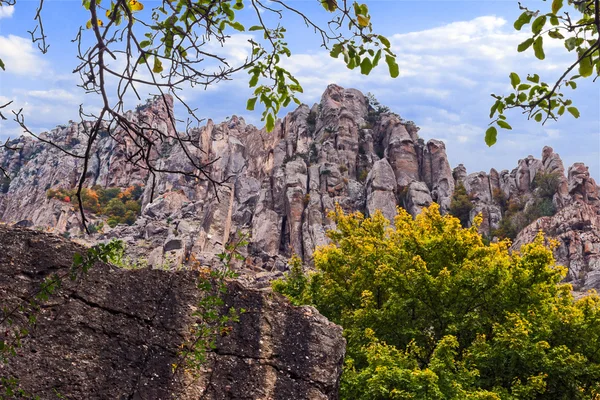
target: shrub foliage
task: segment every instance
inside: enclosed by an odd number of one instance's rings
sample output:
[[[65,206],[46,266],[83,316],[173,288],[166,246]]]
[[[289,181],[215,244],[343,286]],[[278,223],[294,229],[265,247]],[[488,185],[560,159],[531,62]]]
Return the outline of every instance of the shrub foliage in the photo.
[[[569,285],[560,283],[566,272],[565,268],[554,265],[553,255],[541,233],[533,243],[522,247],[520,252],[509,252],[509,241],[485,245],[478,231],[480,217],[466,230],[455,217],[440,215],[438,206],[433,204],[414,220],[401,208],[392,228],[379,211],[369,219],[358,213],[345,215],[339,206],[331,216],[337,224],[337,230],[328,232],[331,243],[314,253],[315,272],[307,276],[295,269],[286,279],[275,284],[275,288],[298,303],[315,305],[327,318],[343,326],[348,345],[341,387],[342,399],[597,399],[600,395],[600,298],[594,293],[575,301]]]
[[[537,219],[541,217],[554,215],[557,211],[553,201],[553,196],[557,193],[561,179],[557,173],[547,173],[539,172],[534,178],[532,185],[533,191],[530,197],[523,196],[507,200],[503,193],[494,191],[494,199],[503,211],[503,217],[500,223],[499,229],[492,232],[492,236],[514,239],[522,229]]]
[[[470,221],[470,215],[471,211],[474,207],[472,203],[471,198],[468,194],[462,182],[458,182],[451,199],[450,209],[449,213],[459,219],[463,227],[467,227]]]
[[[96,214],[108,217],[107,222],[109,226],[113,227],[121,223],[132,225],[141,211],[141,197],[143,193],[143,187],[138,185],[131,186],[123,190],[119,188],[103,188],[98,185],[96,185],[91,188],[83,188],[81,193],[83,206],[84,210]],[[50,199],[58,199],[68,203],[72,203],[78,208],[76,201],[76,188],[71,189],[59,188],[52,188],[47,191],[47,197]]]

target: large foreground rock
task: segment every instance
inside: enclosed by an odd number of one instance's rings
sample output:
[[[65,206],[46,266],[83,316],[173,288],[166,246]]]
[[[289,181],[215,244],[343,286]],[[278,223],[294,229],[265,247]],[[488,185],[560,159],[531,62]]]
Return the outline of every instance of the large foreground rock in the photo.
[[[192,322],[200,322],[191,316],[202,295],[197,288],[197,271],[168,272],[148,269],[125,270],[106,265],[95,265],[81,281],[73,282],[66,279],[62,289],[40,309],[37,325],[25,339],[16,356],[11,357],[8,364],[0,365],[0,377],[15,376],[24,390],[43,399],[56,398],[56,392],[68,399],[141,399],[336,399],[345,348],[340,327],[329,322],[312,307],[292,307],[280,296],[269,292],[247,289],[237,282],[230,282],[224,298],[226,308],[246,309],[229,334],[218,338],[216,350],[210,353],[198,379],[172,373],[172,364],[178,363],[177,350],[188,337]],[[74,253],[84,251],[81,247],[60,237],[25,229],[0,226],[0,304],[9,309],[38,288],[42,279],[52,273],[62,274],[68,271]]]

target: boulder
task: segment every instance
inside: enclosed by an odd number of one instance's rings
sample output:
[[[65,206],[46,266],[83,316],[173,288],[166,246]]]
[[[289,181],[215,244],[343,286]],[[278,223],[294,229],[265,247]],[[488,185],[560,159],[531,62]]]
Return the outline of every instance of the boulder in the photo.
[[[39,311],[37,322],[24,339],[16,355],[3,364],[2,375],[16,379],[20,388],[30,395],[45,399],[57,397],[96,400],[113,399],[223,399],[227,398],[274,399],[337,399],[345,347],[341,327],[329,322],[312,307],[293,307],[280,295],[247,288],[235,281],[228,282],[226,292],[222,295],[224,312],[232,308],[240,312],[239,321],[230,323],[228,333],[217,336],[215,349],[208,349],[205,363],[198,368],[198,376],[184,373],[180,351],[182,344],[195,340],[189,333],[199,318],[193,314],[201,300],[209,294],[198,289],[198,275],[195,271],[126,270],[103,264],[96,264],[76,283],[65,278],[59,291],[49,299]],[[45,277],[51,274],[68,275],[73,255],[86,249],[57,236],[23,229],[0,226],[0,296],[3,305],[11,309],[37,288]],[[26,319],[14,317],[16,327],[26,323]],[[4,333],[9,326],[1,326]]]

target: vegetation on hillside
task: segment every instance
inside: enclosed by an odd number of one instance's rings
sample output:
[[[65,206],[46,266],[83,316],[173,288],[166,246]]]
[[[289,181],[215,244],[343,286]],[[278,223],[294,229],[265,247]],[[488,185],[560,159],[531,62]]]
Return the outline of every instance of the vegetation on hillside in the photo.
[[[341,398],[349,399],[597,399],[600,395],[600,299],[595,293],[575,301],[569,285],[561,284],[567,269],[555,265],[552,253],[541,233],[533,243],[523,246],[519,252],[509,252],[509,241],[502,241],[486,245],[478,231],[479,217],[469,229],[463,228],[456,217],[440,215],[438,206],[434,204],[414,219],[404,210],[400,209],[393,226],[378,212],[368,219],[359,213],[345,215],[339,206],[331,216],[337,224],[337,230],[328,232],[331,243],[314,253],[315,272],[307,275],[296,267],[286,279],[275,283],[274,287],[298,304],[311,304],[331,320],[343,326],[348,345],[341,387]]]
[[[546,173],[538,172],[535,177],[532,185],[533,191],[530,197],[523,196],[507,200],[505,196],[500,192],[494,192],[494,199],[501,207],[503,216],[498,229],[492,232],[492,236],[514,239],[522,229],[537,219],[541,217],[554,215],[557,211],[553,201],[553,196],[557,193],[560,180],[559,176],[554,173]]]
[[[474,206],[472,202],[472,198],[467,192],[462,182],[459,181],[455,188],[453,195],[452,195],[449,213],[459,219],[463,227],[468,227],[470,220],[470,213]]]
[[[84,211],[108,217],[107,224],[112,227],[118,224],[123,224],[132,225],[135,221],[141,210],[141,197],[143,193],[143,188],[139,185],[134,185],[122,190],[119,188],[103,188],[97,184],[91,188],[83,188],[81,194]],[[61,188],[51,189],[46,192],[48,199],[58,199],[68,203],[73,202],[75,207],[79,207],[75,200],[77,188],[69,189]],[[89,225],[93,231],[95,225]]]

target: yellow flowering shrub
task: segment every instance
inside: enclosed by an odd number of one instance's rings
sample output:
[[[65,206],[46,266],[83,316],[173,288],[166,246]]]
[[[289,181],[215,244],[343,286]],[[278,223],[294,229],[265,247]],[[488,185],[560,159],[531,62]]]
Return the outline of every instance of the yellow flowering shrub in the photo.
[[[478,233],[479,217],[471,228],[463,228],[456,217],[440,215],[438,206],[434,204],[414,219],[401,208],[392,225],[378,212],[368,219],[359,213],[347,215],[338,207],[330,216],[337,224],[337,229],[328,233],[331,243],[317,250],[314,255],[315,273],[298,277],[298,271],[276,284],[276,289],[299,303],[315,305],[326,317],[343,326],[348,345],[340,397],[348,399],[594,399],[600,395],[600,299],[594,292],[577,301],[572,297],[570,285],[561,284],[567,269],[555,265],[550,242],[540,233],[534,242],[511,254],[509,240],[486,245]],[[297,289],[287,291],[286,284]]]

